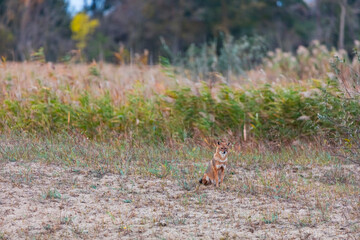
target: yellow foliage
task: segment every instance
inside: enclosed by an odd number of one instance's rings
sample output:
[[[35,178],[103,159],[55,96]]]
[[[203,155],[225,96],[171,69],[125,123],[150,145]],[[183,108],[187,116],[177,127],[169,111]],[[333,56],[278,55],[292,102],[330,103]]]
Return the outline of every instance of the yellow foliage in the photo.
[[[74,16],[74,17],[71,22],[70,28],[71,28],[72,33],[72,37],[76,42],[77,40],[77,48],[81,50],[85,48],[86,46],[86,40],[88,36],[94,32],[96,27],[98,27],[99,23],[100,22],[96,19],[90,20],[90,18],[87,14],[83,13],[79,13]]]

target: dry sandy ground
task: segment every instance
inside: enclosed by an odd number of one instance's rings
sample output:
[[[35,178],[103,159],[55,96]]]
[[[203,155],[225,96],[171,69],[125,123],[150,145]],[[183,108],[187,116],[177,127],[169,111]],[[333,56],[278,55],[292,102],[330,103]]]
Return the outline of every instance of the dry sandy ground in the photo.
[[[111,174],[104,175],[85,169],[75,170],[53,165],[46,165],[35,163],[0,163],[0,239],[360,239],[358,222],[350,221],[344,213],[349,206],[344,200],[331,209],[329,220],[324,222],[310,220],[317,217],[314,209],[295,200],[283,200],[264,195],[256,196],[226,190],[226,184],[233,183],[229,180],[221,189],[202,186],[192,191],[187,191],[172,180],[136,176],[122,177]],[[304,219],[300,225],[299,219]],[[305,219],[309,219],[307,224]]]

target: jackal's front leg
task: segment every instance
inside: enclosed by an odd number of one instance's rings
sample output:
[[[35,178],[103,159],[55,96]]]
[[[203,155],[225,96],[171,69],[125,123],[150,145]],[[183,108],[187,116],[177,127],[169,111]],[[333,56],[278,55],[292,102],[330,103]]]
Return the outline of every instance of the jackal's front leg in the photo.
[[[219,177],[218,172],[215,172],[215,179],[216,187],[219,187]]]
[[[220,174],[219,179],[220,177],[219,182],[220,183],[224,182],[223,181],[224,175],[224,170],[222,167],[219,171],[219,176]]]

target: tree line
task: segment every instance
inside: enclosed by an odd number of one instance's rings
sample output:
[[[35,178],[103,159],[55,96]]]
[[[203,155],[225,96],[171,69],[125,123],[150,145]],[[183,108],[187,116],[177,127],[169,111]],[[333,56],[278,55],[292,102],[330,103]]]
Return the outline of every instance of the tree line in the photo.
[[[73,15],[70,11],[67,0],[0,0],[0,56],[10,60],[23,61],[31,58],[32,54],[42,48],[47,61],[60,61],[73,50],[80,50],[83,57],[88,60],[97,60],[116,61],[116,53],[122,57],[126,54],[130,57],[138,53],[144,53],[149,54],[149,61],[156,62],[163,48],[162,38],[173,53],[185,51],[192,43],[197,44],[216,40],[220,49],[222,36],[232,36],[237,39],[244,35],[251,36],[261,36],[265,39],[270,49],[278,47],[288,51],[293,51],[300,45],[308,45],[312,40],[316,39],[327,45],[350,50],[355,40],[360,38],[360,0],[354,0],[198,0],[86,0],[82,14]]]

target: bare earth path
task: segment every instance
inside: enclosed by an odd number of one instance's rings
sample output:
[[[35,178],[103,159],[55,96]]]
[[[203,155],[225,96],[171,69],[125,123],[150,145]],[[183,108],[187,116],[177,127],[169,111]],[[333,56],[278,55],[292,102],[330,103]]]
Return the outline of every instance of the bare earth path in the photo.
[[[219,189],[202,186],[191,191],[187,191],[174,181],[166,179],[148,178],[137,176],[123,177],[111,174],[102,175],[97,172],[83,169],[66,169],[60,166],[35,163],[8,162],[0,164],[0,239],[360,239],[358,219],[351,218],[354,204],[360,198],[339,199],[322,214],[327,214],[326,221],[319,220],[321,213],[316,207],[316,200],[305,203],[292,199],[277,199],[269,195],[240,194],[229,186],[243,179],[244,174],[254,174],[249,171],[241,170],[228,178],[223,187]],[[354,171],[359,172],[358,168],[353,167]]]

